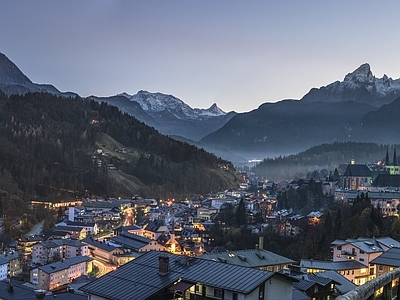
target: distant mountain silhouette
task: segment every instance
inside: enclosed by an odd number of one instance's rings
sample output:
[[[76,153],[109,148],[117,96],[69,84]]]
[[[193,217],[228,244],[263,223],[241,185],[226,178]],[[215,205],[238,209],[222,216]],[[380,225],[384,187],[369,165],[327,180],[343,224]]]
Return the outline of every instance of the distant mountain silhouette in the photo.
[[[326,86],[311,89],[301,100],[307,102],[317,102],[321,101],[326,102],[335,102],[352,101],[371,105],[377,107],[390,103],[400,95],[400,79],[394,80],[385,75],[381,78],[376,78],[372,73],[369,64],[365,63],[351,73],[347,74],[342,82],[337,81]]]
[[[4,93],[8,95],[15,94],[25,94],[29,92],[46,92],[51,94],[63,96],[72,97],[76,95],[75,93],[62,93],[56,88],[52,85],[48,84],[37,84],[32,82],[28,77],[24,75],[16,65],[7,58],[4,54],[0,53],[0,88]]]
[[[393,134],[400,118],[396,104],[397,100],[391,104],[386,105],[400,96],[400,79],[394,80],[385,75],[379,79],[372,74],[369,64],[363,64],[353,72],[346,75],[342,82],[337,81],[324,87],[311,89],[301,100],[283,100],[276,103],[265,103],[258,108],[248,113],[240,114],[234,117],[220,129],[203,138],[200,142],[207,145],[218,145],[244,157],[271,157],[288,154],[293,154],[319,144],[340,141],[359,141],[396,143],[400,142],[400,137]]]
[[[381,78],[375,78],[369,64],[365,63],[345,76],[343,81],[337,81],[319,88],[313,88],[299,100],[284,100],[274,103],[265,103],[250,112],[238,114],[234,112],[224,113],[215,103],[208,109],[192,108],[177,97],[170,95],[140,91],[135,96],[124,93],[109,97],[100,97],[92,96],[88,98],[100,102],[105,102],[118,107],[121,111],[133,116],[142,122],[154,128],[161,133],[196,145],[221,157],[235,161],[250,158],[261,158],[296,153],[318,144],[340,141],[357,141],[387,143],[399,143],[396,133],[398,126],[398,105],[400,94],[400,79],[393,79],[385,75]],[[45,92],[62,96],[75,96],[75,93],[62,93],[51,85],[35,84],[28,78],[4,55],[0,53],[0,87],[7,95],[31,92]]]
[[[230,120],[237,113],[233,112],[225,113],[214,103],[210,108],[206,109],[192,108],[181,100],[173,96],[160,93],[152,93],[145,91],[139,91],[136,95],[131,95],[124,93],[115,96],[102,98],[91,96],[90,98],[99,101],[103,101],[116,106],[122,111],[126,112],[156,129],[163,134],[174,136],[179,136],[196,141],[220,128]],[[138,104],[142,109],[138,109]],[[130,101],[123,100],[124,98]]]

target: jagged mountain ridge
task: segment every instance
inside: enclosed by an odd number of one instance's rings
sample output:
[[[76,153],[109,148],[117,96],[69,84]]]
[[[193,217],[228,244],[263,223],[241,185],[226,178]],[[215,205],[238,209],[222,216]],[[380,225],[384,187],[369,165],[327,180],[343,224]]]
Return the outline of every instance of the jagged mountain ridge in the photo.
[[[126,112],[156,129],[163,134],[174,136],[180,136],[191,140],[196,141],[220,128],[233,117],[237,113],[233,112],[227,113],[220,109],[215,103],[208,109],[193,108],[175,96],[161,93],[151,93],[143,90],[134,95],[130,95],[126,93],[119,94],[116,96],[100,98],[93,96],[89,97],[97,101],[103,101],[116,106],[122,111]],[[128,99],[131,102],[121,101],[122,98]],[[136,106],[139,105],[141,109]]]
[[[400,79],[395,80],[389,77],[385,74],[382,78],[376,78],[372,72],[369,64],[365,63],[352,72],[347,74],[341,82],[337,81],[326,86],[323,86],[319,88],[313,88],[300,100],[307,102],[316,102],[320,101],[327,102],[334,102],[353,101],[368,104],[377,107],[390,103],[400,95]]]
[[[87,98],[99,102],[105,102],[111,105],[117,106],[121,112],[126,113],[134,117],[147,125],[156,128],[158,128],[162,126],[152,117],[143,110],[139,103],[130,100],[126,97],[122,95],[118,95],[120,96],[102,97],[91,96]]]
[[[228,149],[237,154],[247,157],[271,157],[296,153],[319,144],[340,141],[358,141],[395,143],[400,141],[396,136],[385,134],[384,130],[388,120],[384,117],[379,117],[372,122],[370,116],[375,116],[374,111],[393,101],[400,96],[400,79],[394,80],[385,75],[381,78],[377,78],[372,74],[369,64],[363,64],[354,71],[346,75],[342,82],[338,81],[318,89],[314,88],[300,100],[284,100],[274,103],[263,103],[259,108],[247,113],[238,115],[234,117],[220,129],[203,138],[200,142],[209,145],[217,145]],[[367,126],[373,123],[381,126]]]
[[[391,137],[382,138],[381,132],[386,126],[370,126],[367,133],[366,128],[374,122],[364,117],[368,112],[372,114],[383,105],[388,104],[400,96],[400,79],[393,79],[385,75],[381,78],[375,78],[369,64],[364,64],[352,72],[347,74],[342,81],[338,81],[319,88],[313,88],[300,101],[296,100],[290,101],[284,100],[273,103],[265,103],[251,112],[240,114],[234,112],[224,113],[215,103],[208,109],[192,108],[177,97],[170,95],[140,91],[135,96],[124,93],[109,97],[89,97],[99,102],[106,102],[133,116],[164,134],[192,140],[206,149],[220,149],[210,151],[225,158],[224,149],[229,149],[229,152],[243,157],[265,156],[296,153],[317,144],[345,140],[357,140],[377,142],[390,142]],[[8,95],[39,91],[64,96],[77,95],[72,93],[62,93],[51,85],[34,84],[5,55],[0,54],[0,88]],[[380,120],[382,114],[378,114],[377,124],[383,121],[387,123],[390,118]]]
[[[192,108],[187,104],[180,99],[172,95],[167,95],[159,92],[155,93],[150,93],[150,92],[141,90],[136,95],[130,95],[126,93],[119,94],[118,96],[124,96],[130,100],[136,102],[141,106],[143,110],[151,114],[161,113],[159,112],[167,111],[174,115],[178,118],[185,119],[207,119],[211,117],[216,117],[225,116],[227,113],[222,110],[214,103],[210,108],[206,109]]]
[[[231,112],[227,113],[220,109],[215,103],[209,109],[192,108],[181,100],[173,96],[160,93],[152,93],[145,91],[139,91],[136,95],[131,95],[124,93],[109,97],[101,97],[91,96],[87,98],[101,102],[105,102],[118,107],[121,111],[133,116],[148,125],[153,127],[163,134],[178,136],[197,141],[208,134],[220,128],[237,113]],[[16,65],[7,58],[4,54],[0,53],[0,88],[6,95],[19,94],[23,95],[29,92],[46,92],[57,96],[74,97],[78,94],[69,92],[64,93],[60,92],[55,86],[48,84],[37,84],[32,82],[28,77],[24,75]]]
[[[50,84],[40,84],[34,83],[25,75],[22,72],[19,68],[2,53],[0,53],[0,88],[4,93],[8,95],[15,94],[25,94],[29,92],[46,92],[52,94],[62,96],[73,97],[77,95],[74,93],[68,92],[64,93],[60,92],[57,88]]]

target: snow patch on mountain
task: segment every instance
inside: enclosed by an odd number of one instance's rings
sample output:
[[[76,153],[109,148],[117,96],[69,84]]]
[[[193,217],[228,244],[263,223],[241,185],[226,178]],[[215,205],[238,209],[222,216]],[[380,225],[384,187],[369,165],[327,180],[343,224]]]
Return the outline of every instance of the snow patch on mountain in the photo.
[[[152,93],[145,91],[140,91],[134,95],[130,95],[126,93],[119,94],[119,96],[123,96],[129,99],[129,100],[137,102],[142,108],[145,111],[152,114],[163,112],[169,112],[177,118],[182,119],[202,119],[223,116],[227,114],[214,103],[209,109],[192,108],[181,100],[177,98],[172,95],[168,95],[160,93]]]
[[[400,95],[400,79],[395,80],[389,77],[385,74],[382,78],[376,78],[372,72],[369,64],[365,63],[352,72],[347,74],[342,81],[337,81],[326,86],[310,89],[312,90],[301,99],[307,102],[318,102],[316,101],[330,102],[353,101],[365,103],[378,107],[384,104],[390,103],[396,97]]]
[[[384,74],[382,78],[376,78],[371,71],[370,66],[367,62],[358,68],[353,72],[346,75],[343,82],[341,84],[341,89],[348,88],[353,89],[363,86],[372,94],[379,97],[384,97],[391,92],[400,90],[400,79],[394,80],[385,74]]]

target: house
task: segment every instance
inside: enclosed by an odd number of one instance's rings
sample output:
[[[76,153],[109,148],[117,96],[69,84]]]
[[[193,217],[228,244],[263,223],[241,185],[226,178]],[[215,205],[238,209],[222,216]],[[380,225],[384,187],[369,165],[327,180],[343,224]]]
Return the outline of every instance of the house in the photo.
[[[167,249],[163,245],[159,244],[156,240],[151,239],[134,234],[126,232],[121,232],[120,234],[112,237],[110,237],[110,241],[132,251],[141,252],[145,252],[153,250],[158,251],[164,251]]]
[[[168,230],[167,225],[166,227],[165,222],[166,221],[157,219],[152,221],[151,221],[145,225],[144,226],[142,232],[144,237],[151,239],[156,240],[163,234],[167,232]]]
[[[114,229],[113,231],[113,235],[118,235],[122,232],[127,232],[141,236],[143,235],[142,232],[142,227],[134,224],[133,225],[127,226],[120,226]]]
[[[214,253],[205,253],[198,258],[209,260],[220,261],[225,263],[248,267],[256,269],[277,272],[287,267],[295,262],[295,261],[267,250],[261,249],[251,249],[245,250],[230,251]]]
[[[10,280],[0,281],[0,299],[10,300],[19,299],[17,300],[26,299],[36,299],[53,300],[57,299],[62,300],[88,300],[87,295],[77,294],[78,293],[65,292],[61,293],[57,292],[57,295],[52,295],[49,291],[48,293],[43,290],[41,290],[30,288],[25,287],[27,286],[21,285],[21,281],[14,280]]]
[[[61,239],[70,239],[71,237],[71,233],[67,231],[57,230],[55,227],[50,229],[45,232],[42,238],[43,241]]]
[[[400,194],[397,190],[396,192],[369,192],[368,195],[369,199],[370,197],[371,204],[373,207],[380,210],[383,216],[399,216],[399,212],[398,208],[400,203]]]
[[[4,262],[4,260],[7,264],[7,275],[10,276],[15,276],[22,273],[22,267],[20,255],[17,251],[13,251],[5,252],[0,255],[0,263]]]
[[[80,240],[86,237],[88,235],[84,226],[63,226],[59,225],[54,228],[56,231],[69,233],[71,239],[78,239]]]
[[[32,246],[37,243],[43,240],[43,238],[42,237],[38,235],[33,235],[35,236],[27,236],[19,238],[18,237],[17,244],[17,249],[21,251],[21,252],[24,256],[28,256],[31,255],[32,251]]]
[[[308,221],[308,225],[313,226],[317,225],[321,222],[321,218],[323,214],[322,212],[318,211],[312,211],[307,215]]]
[[[87,244],[81,242],[77,240],[61,239],[57,240],[42,241],[32,246],[32,264],[41,264],[43,265],[57,260],[66,259],[78,256],[88,256],[89,253]]]
[[[58,290],[62,288],[66,288],[69,283],[75,278],[79,277],[83,275],[87,275],[92,269],[92,259],[86,256],[78,256],[61,261],[45,265],[31,270],[30,275],[30,282],[35,285],[40,289],[51,291]]]
[[[116,244],[104,241],[105,242],[101,241],[91,238],[93,237],[88,237],[81,241],[88,245],[88,255],[91,257],[96,258],[100,258],[100,259],[113,264],[117,264],[117,258],[116,260],[117,255],[121,255],[126,253],[125,252],[122,246],[123,245],[116,245]]]
[[[357,286],[341,274],[340,275],[337,271],[329,270],[328,271],[320,272],[319,271],[318,276],[323,277],[329,278],[335,281],[336,282],[335,287],[334,287],[336,291],[334,295],[335,297],[338,295],[342,295],[356,288]]]
[[[7,260],[3,259],[0,258],[0,281],[3,280],[7,279],[8,274],[8,270],[9,266],[8,268],[9,262]]]
[[[127,263],[111,273],[107,274],[80,288],[80,289],[88,294],[90,299],[112,299],[116,300],[143,299],[151,300],[156,299],[238,299],[244,300],[257,299],[276,299],[277,294],[281,300],[292,300],[292,279],[282,274],[229,264],[216,261],[187,257],[164,252],[150,251]]]
[[[301,291],[312,299],[332,299],[335,292],[335,286],[336,282],[332,279],[320,276],[313,274],[300,275],[299,281],[293,283],[293,287],[298,290]]]
[[[341,240],[336,240],[331,243],[331,250],[333,254],[333,262],[352,261],[356,261],[365,266],[359,270],[359,276],[352,277],[346,277],[357,285],[361,285],[370,280],[376,277],[375,268],[370,265],[371,261],[390,249],[396,247],[400,247],[400,242],[397,241],[389,237],[382,237],[378,238],[364,238]]]
[[[322,273],[329,271],[334,271],[343,276],[348,280],[356,285],[360,285],[371,279],[370,271],[366,266],[357,261],[338,261],[334,262],[330,261],[322,261],[316,260],[302,259],[300,262],[300,269],[302,272],[311,273],[317,274]]]
[[[365,191],[341,190],[337,190],[335,193],[335,200],[344,203],[355,203],[359,199],[364,197],[364,199],[368,198],[371,203],[373,207],[380,210],[383,216],[398,216],[399,214],[398,206],[400,203],[400,191],[391,191],[387,190],[373,191],[363,192]]]
[[[309,225],[308,221],[309,219],[304,217],[300,215],[301,216],[294,216],[290,218],[289,218],[280,225],[280,235],[291,236],[293,237],[296,236],[303,231],[305,227]]]
[[[395,247],[388,250],[376,258],[371,261],[371,265],[375,265],[375,272],[377,276],[379,276],[390,271],[391,271],[396,268],[400,267],[400,248],[396,247]]]
[[[218,213],[218,209],[213,207],[207,208],[209,207],[200,207],[196,209],[197,213],[197,219],[203,220],[206,221],[211,220],[213,215],[216,215],[214,214]]]
[[[94,222],[84,222],[86,223],[80,222],[76,222],[68,220],[63,220],[65,221],[56,224],[55,226],[58,227],[75,227],[73,228],[79,227],[84,228],[87,236],[88,235],[89,236],[98,234],[98,227],[96,223]]]

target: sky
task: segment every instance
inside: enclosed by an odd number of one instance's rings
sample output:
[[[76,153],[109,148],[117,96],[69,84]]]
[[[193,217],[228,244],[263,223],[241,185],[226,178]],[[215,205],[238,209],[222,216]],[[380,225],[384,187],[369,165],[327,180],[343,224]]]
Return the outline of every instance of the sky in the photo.
[[[386,74],[394,79],[400,78],[400,66],[397,61],[400,51],[398,16],[400,1],[339,0],[333,1],[290,1],[184,0],[180,1],[124,0],[71,0],[65,1],[43,0],[2,0],[0,14],[0,51],[16,64],[26,76],[36,83],[50,83],[62,91],[73,91],[84,97],[92,95],[109,96],[124,92],[132,95],[141,90],[174,95],[194,108],[209,108],[214,102],[225,111],[247,112],[255,109],[263,103],[289,99],[301,99],[311,88],[323,86],[338,80],[364,63],[370,63],[373,74],[379,78]]]

